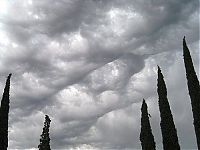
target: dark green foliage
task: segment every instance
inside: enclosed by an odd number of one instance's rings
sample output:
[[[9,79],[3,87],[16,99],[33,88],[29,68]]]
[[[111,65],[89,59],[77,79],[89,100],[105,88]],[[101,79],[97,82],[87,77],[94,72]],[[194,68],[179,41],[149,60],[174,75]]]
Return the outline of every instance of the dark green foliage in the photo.
[[[192,109],[193,113],[194,122],[193,122],[195,130],[196,136],[197,141],[198,149],[200,149],[200,88],[199,81],[196,74],[193,64],[191,56],[184,37],[183,42],[183,53],[185,66],[186,72],[187,81],[189,93],[191,100]]]
[[[0,113],[0,150],[7,150],[8,144],[8,122],[9,106],[10,101],[9,99],[10,83],[11,74],[9,74],[8,78],[7,76],[6,84],[4,90],[4,91],[1,102]]]
[[[40,144],[38,146],[39,150],[51,150],[50,145],[50,144],[49,129],[51,120],[50,119],[48,115],[45,115],[45,120],[43,130],[40,141]]]
[[[163,149],[166,150],[180,150],[180,146],[179,146],[177,133],[173,119],[173,117],[171,113],[170,106],[167,97],[167,91],[165,83],[164,78],[159,67],[158,68],[158,77],[157,81],[158,81],[157,85],[157,89],[159,100],[159,108],[160,112],[161,122],[160,124],[162,133],[163,141]]]
[[[150,125],[147,107],[147,105],[144,99],[142,104],[141,111],[141,128],[140,139],[142,147],[142,150],[155,150],[156,148],[153,134],[152,133],[151,127]]]

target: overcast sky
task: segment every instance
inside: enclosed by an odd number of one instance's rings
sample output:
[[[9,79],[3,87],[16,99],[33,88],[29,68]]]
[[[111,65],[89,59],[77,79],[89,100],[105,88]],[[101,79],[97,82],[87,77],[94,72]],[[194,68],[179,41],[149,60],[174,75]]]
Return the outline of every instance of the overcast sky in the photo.
[[[157,64],[162,68],[168,90],[168,96],[177,129],[180,144],[182,149],[197,149],[193,125],[191,108],[187,88],[182,52],[182,40],[185,35],[192,56],[197,74],[199,74],[199,1],[193,0],[79,0],[0,0],[0,91],[3,92],[6,77],[9,73],[13,73],[11,81],[11,103],[9,123],[9,149],[32,149],[37,148],[42,130],[45,113],[52,119],[50,132],[52,149],[141,149],[139,137],[140,131],[140,111],[142,99],[146,99],[151,117],[150,119],[157,147],[162,150],[162,140],[160,128],[160,120],[158,108],[158,99],[156,90],[157,78]]]

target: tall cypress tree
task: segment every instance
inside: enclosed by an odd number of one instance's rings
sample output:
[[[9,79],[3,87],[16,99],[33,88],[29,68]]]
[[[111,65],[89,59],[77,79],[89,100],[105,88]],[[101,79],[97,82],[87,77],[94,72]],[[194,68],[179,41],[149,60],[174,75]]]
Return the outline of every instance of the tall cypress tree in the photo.
[[[6,83],[3,94],[1,102],[0,113],[0,150],[7,150],[8,144],[8,123],[9,107],[10,99],[9,99],[10,83],[11,74],[9,74],[7,78]]]
[[[192,109],[194,121],[193,123],[194,125],[196,136],[198,149],[200,149],[200,88],[199,81],[196,74],[193,64],[189,49],[188,49],[184,36],[183,41],[183,51],[184,61],[186,72],[187,82],[189,93],[191,100]]]
[[[141,128],[140,139],[142,147],[142,150],[155,150],[156,148],[153,133],[152,135],[152,131],[149,120],[149,116],[147,108],[147,105],[144,99],[143,100],[143,101],[141,109]]]
[[[163,140],[163,149],[166,150],[180,150],[180,146],[179,146],[177,133],[173,119],[173,117],[171,113],[170,107],[167,96],[167,89],[165,83],[164,78],[162,74],[159,66],[158,65],[158,70],[157,89],[159,100],[159,106],[161,121],[161,123],[160,123]]]
[[[49,133],[50,123],[51,121],[48,115],[45,115],[45,120],[43,130],[40,141],[40,144],[38,146],[39,150],[51,150],[50,145],[50,140]]]

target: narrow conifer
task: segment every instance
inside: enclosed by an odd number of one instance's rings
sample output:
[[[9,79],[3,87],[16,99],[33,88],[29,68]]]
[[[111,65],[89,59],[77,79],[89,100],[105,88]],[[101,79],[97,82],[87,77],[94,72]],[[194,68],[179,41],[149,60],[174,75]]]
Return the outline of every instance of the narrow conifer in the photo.
[[[45,120],[43,130],[40,141],[40,144],[38,146],[39,150],[51,150],[50,145],[50,140],[49,133],[50,123],[51,121],[48,115],[45,115]]]
[[[171,112],[170,107],[167,96],[167,89],[165,83],[164,78],[162,74],[159,66],[158,65],[158,70],[157,89],[159,100],[159,106],[161,121],[160,125],[161,127],[162,136],[163,140],[163,149],[166,150],[180,150],[180,146],[179,146],[177,133],[173,119],[173,117]]]
[[[152,135],[152,131],[149,120],[149,116],[147,108],[147,105],[144,99],[143,100],[143,101],[141,109],[141,128],[140,139],[142,147],[142,150],[155,150],[156,148],[153,133]]]
[[[185,68],[186,72],[187,82],[189,93],[191,100],[192,109],[194,121],[193,123],[194,125],[196,136],[198,149],[200,149],[200,88],[199,81],[196,74],[193,64],[189,49],[188,49],[184,36],[183,41],[183,52]]]
[[[8,144],[8,123],[9,107],[10,100],[9,98],[10,86],[10,82],[11,74],[9,74],[7,78],[6,83],[3,94],[1,102],[0,113],[0,150],[7,150]]]

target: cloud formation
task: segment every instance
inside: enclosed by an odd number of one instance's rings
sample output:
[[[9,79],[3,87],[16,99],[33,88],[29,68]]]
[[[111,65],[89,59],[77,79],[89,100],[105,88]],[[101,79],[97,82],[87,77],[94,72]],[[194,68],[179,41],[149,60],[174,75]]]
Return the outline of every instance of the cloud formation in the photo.
[[[196,148],[192,124],[190,104],[185,79],[182,57],[182,37],[186,35],[192,54],[196,70],[198,70],[198,48],[199,38],[198,1],[178,0],[174,1],[155,0],[151,1],[139,0],[112,0],[108,1],[102,0],[62,0],[58,1],[48,0],[41,1],[37,0],[21,0],[9,1],[3,0],[0,11],[0,87],[2,91],[6,75],[11,72],[13,73],[11,92],[11,102],[9,136],[9,148],[28,149],[37,147],[42,128],[44,114],[49,114],[52,119],[51,134],[51,144],[53,149],[73,148],[111,149],[140,148],[139,134],[140,128],[140,107],[142,98],[146,98],[152,115],[152,126],[158,148],[162,148],[160,133],[156,88],[156,69],[158,64],[162,68],[169,92],[169,98],[175,119],[182,148]]]

